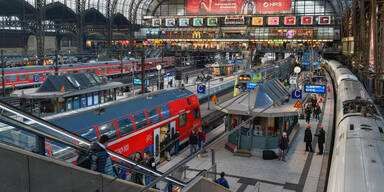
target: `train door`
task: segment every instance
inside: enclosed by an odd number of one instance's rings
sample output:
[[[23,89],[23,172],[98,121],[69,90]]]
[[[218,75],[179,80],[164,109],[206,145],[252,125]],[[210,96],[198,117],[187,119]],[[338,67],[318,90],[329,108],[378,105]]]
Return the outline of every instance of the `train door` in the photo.
[[[176,132],[176,121],[174,121],[170,123],[170,135],[172,139],[173,139]]]
[[[160,160],[160,128],[156,128],[158,129],[154,129],[153,137],[154,143],[153,142],[154,148],[154,156],[155,162],[159,162]]]

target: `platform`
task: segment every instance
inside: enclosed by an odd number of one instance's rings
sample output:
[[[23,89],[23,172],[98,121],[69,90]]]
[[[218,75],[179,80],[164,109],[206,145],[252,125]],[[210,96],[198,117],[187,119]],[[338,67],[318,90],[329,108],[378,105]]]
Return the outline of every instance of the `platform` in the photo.
[[[329,136],[332,131],[333,109],[334,105],[333,100],[333,93],[327,95],[326,103],[321,105],[322,111],[320,121],[311,119],[310,125],[312,128],[312,134],[315,134],[315,130],[319,125],[323,126],[326,133],[326,141],[324,151],[324,155],[317,155],[318,150],[317,143],[317,137],[314,137],[312,145],[316,153],[305,152],[304,132],[307,125],[304,119],[300,119],[298,128],[290,136],[291,141],[286,163],[278,160],[263,160],[260,154],[262,151],[252,151],[252,157],[246,157],[234,156],[233,153],[224,148],[227,140],[223,140],[211,148],[215,150],[215,155],[217,167],[217,177],[219,177],[220,172],[224,171],[227,175],[226,177],[230,186],[230,190],[238,192],[249,191],[277,192],[278,191],[324,191],[325,181],[330,141],[329,143]],[[201,170],[210,168],[211,164],[211,155],[209,152],[208,157],[202,158],[195,158],[187,164],[186,179],[192,178]],[[189,155],[189,146],[179,155],[166,164],[160,166],[159,170],[164,171],[176,164]],[[224,131],[223,125],[206,135],[208,141]]]

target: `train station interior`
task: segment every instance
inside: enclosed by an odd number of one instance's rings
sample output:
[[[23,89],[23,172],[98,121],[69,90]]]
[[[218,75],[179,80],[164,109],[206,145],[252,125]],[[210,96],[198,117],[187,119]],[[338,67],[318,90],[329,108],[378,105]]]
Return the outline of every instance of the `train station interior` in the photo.
[[[380,192],[384,187],[384,1],[374,0],[0,0],[0,191],[9,192],[83,191],[128,192],[319,192]]]

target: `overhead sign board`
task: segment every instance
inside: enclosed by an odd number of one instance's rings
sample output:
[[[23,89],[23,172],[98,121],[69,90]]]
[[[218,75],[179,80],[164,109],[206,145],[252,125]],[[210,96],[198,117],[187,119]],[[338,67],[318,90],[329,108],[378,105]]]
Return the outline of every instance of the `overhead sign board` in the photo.
[[[255,26],[262,26],[263,24],[263,17],[253,17],[252,20],[252,25]]]
[[[166,21],[165,25],[169,27],[174,27],[176,22],[175,23],[175,19],[166,19]]]
[[[224,22],[226,24],[244,24],[244,16],[226,16]]]
[[[194,18],[193,21],[193,26],[203,26],[204,21],[203,18]]]
[[[204,85],[198,85],[197,88],[197,93],[201,94],[205,94],[206,90],[206,86]]]
[[[325,93],[326,89],[325,85],[305,85],[304,90],[307,93]]]
[[[179,26],[186,27],[184,26],[189,26],[189,18],[180,18],[179,21]]]
[[[249,82],[251,83],[247,83],[247,89],[254,89],[258,86],[260,86],[264,83],[260,82]]]
[[[292,99],[302,99],[302,90],[294,90],[292,93]]]
[[[218,18],[208,18],[207,21],[207,26],[217,26],[218,22]]]
[[[279,17],[268,17],[268,25],[279,25]]]
[[[297,77],[290,77],[289,83],[292,85],[297,84]]]
[[[255,14],[286,13],[291,11],[291,0],[186,0],[186,15],[208,15],[229,14],[246,15]]]
[[[152,19],[152,25],[153,27],[157,27],[161,26],[161,21],[163,20],[159,19]]]
[[[330,16],[319,16],[318,19],[318,24],[321,25],[329,25],[331,23],[331,19]]]
[[[284,25],[295,25],[296,23],[296,17],[292,16],[288,16],[284,18]]]
[[[301,24],[304,25],[312,25],[313,23],[313,17],[311,16],[302,16],[301,19]]]

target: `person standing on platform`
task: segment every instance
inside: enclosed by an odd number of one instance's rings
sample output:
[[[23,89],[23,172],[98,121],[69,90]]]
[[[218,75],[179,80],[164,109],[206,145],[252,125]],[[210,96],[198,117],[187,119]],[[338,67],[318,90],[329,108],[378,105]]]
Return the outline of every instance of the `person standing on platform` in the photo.
[[[145,166],[152,169],[152,170],[156,170],[156,165],[154,157],[151,157],[148,152],[144,152],[144,162]],[[149,176],[146,175],[145,178],[145,185],[146,185],[150,184],[153,180],[153,178]],[[156,188],[155,186],[154,188]]]
[[[143,174],[137,172],[133,172],[132,174],[132,178],[133,182],[137,184],[141,185],[145,184],[143,182]],[[142,158],[141,154],[138,152],[136,152],[134,157],[133,160],[134,161],[139,164],[142,164],[143,159]]]
[[[305,131],[304,141],[306,144],[306,151],[314,152],[313,151],[312,146],[312,138],[311,127],[308,125],[306,130]]]
[[[102,135],[99,141],[92,143],[91,150],[94,155],[92,155],[91,160],[91,169],[99,172],[105,174],[115,177],[116,177],[116,175],[113,169],[112,161],[110,155],[107,153],[105,144],[106,145],[109,139],[107,135]]]
[[[286,162],[285,157],[288,150],[288,146],[289,140],[287,136],[286,132],[283,132],[282,138],[281,138],[279,146],[280,150],[280,154],[279,161],[280,159],[284,162]]]
[[[199,130],[198,134],[199,140],[198,147],[199,145],[199,150],[203,150],[202,149],[204,146],[204,144],[206,140],[206,134],[204,130],[200,127]]]
[[[216,184],[217,183],[229,189],[229,185],[227,181],[224,177],[225,177],[225,172],[221,172],[220,176],[222,176],[216,180]]]
[[[179,130],[177,130],[174,136],[175,142],[175,146],[174,151],[175,155],[178,155],[179,149],[179,145],[180,137],[179,139],[180,135]]]
[[[306,119],[306,123],[309,124],[310,122],[311,110],[309,105],[308,105],[305,110]]]
[[[165,148],[166,146],[165,150],[165,154],[167,161],[170,161],[171,160],[170,155],[171,145],[172,147],[171,142],[172,144],[170,136],[170,132],[168,129],[165,139]]]
[[[318,143],[319,151],[318,155],[322,155],[323,153],[323,146],[325,142],[325,131],[323,130],[323,126],[320,126],[319,129],[319,133],[314,135],[317,136],[318,136]]]
[[[321,109],[319,104],[317,104],[314,110],[314,115],[316,120],[320,120],[320,117]]]
[[[197,150],[198,139],[198,135],[196,135],[195,130],[192,130],[192,131],[189,137],[190,147],[190,154],[192,154],[196,152]]]

